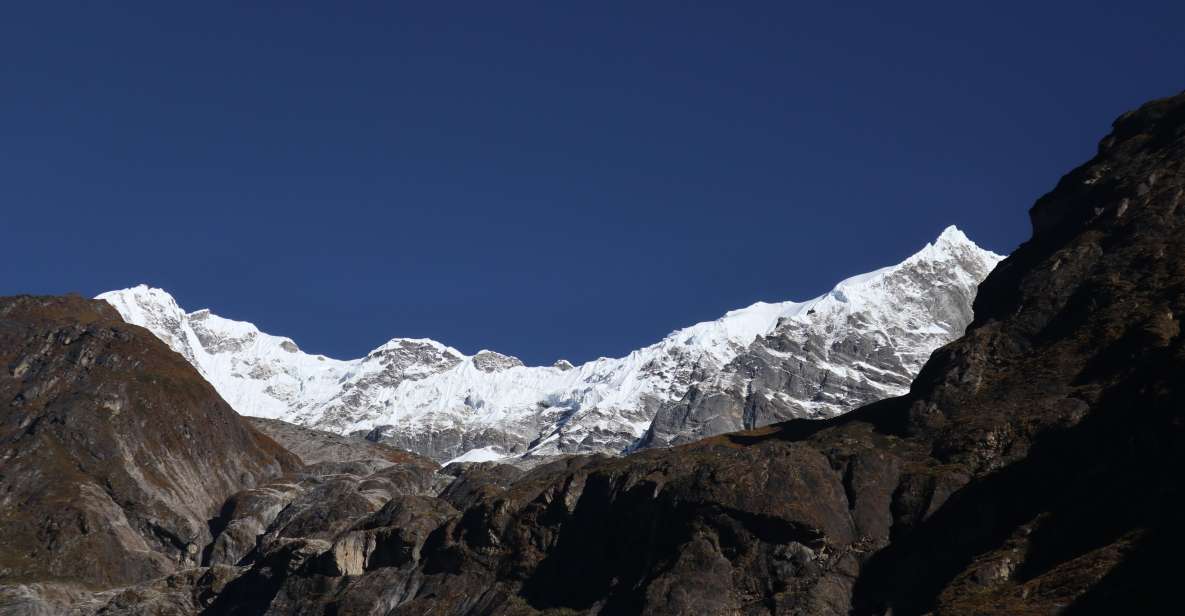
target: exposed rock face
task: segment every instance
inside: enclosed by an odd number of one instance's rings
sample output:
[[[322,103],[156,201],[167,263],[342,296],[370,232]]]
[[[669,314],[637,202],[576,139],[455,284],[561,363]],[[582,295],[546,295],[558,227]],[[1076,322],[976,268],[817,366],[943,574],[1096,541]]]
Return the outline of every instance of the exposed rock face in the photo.
[[[515,357],[504,355],[493,351],[483,350],[473,356],[474,367],[480,371],[489,373],[496,372],[516,367],[521,367],[524,365],[522,361]]]
[[[28,581],[64,581],[95,587],[134,583],[200,564],[202,550],[213,540],[207,524],[230,494],[300,466],[296,457],[246,424],[190,366],[146,329],[126,324],[108,304],[79,298],[16,297],[0,299],[0,538],[0,584]]]
[[[408,453],[408,460],[395,464],[385,464],[377,459],[365,462],[322,463],[263,486],[235,494],[224,506],[214,525],[217,535],[206,559],[206,565],[236,565],[254,560],[277,545],[297,539],[332,540],[360,517],[376,511],[397,496],[426,495],[434,492],[436,464]]]
[[[1034,236],[985,281],[975,305],[976,320],[966,337],[936,353],[890,419],[899,423],[901,434],[928,447],[927,468],[905,472],[901,484],[909,493],[932,484],[936,496],[959,489],[928,519],[920,509],[893,526],[894,544],[868,563],[856,592],[856,606],[869,610],[892,604],[900,612],[933,609],[939,614],[982,613],[1051,612],[1072,601],[1075,613],[1145,613],[1175,594],[1166,560],[1185,545],[1177,516],[1183,504],[1178,472],[1185,456],[1185,341],[1179,324],[1185,313],[1185,94],[1151,103],[1118,119],[1095,158],[1067,175],[1031,209]]]

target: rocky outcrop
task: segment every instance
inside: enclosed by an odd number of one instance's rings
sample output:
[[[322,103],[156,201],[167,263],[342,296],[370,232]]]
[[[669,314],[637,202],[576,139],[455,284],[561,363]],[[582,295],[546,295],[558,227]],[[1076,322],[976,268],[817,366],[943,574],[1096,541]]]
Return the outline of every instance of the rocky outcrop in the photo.
[[[211,525],[216,535],[204,564],[236,565],[252,562],[261,552],[268,552],[272,544],[293,539],[331,540],[360,517],[378,510],[396,496],[432,494],[436,488],[436,465],[426,460],[410,459],[402,463],[386,464],[376,461],[324,463],[308,467],[301,472],[253,489],[240,492],[229,499]]]
[[[0,537],[0,584],[57,581],[98,588],[138,582],[201,564],[202,550],[213,540],[207,523],[231,494],[301,466],[297,458],[247,424],[227,406],[191,366],[145,329],[126,324],[108,304],[79,298],[16,297],[0,299]]]
[[[894,605],[897,613],[933,610],[938,614],[1052,612],[1068,604],[1075,613],[1147,613],[1173,595],[1167,557],[1184,547],[1177,515],[1183,500],[1178,476],[1185,450],[1182,410],[1185,406],[1185,340],[1180,327],[1185,305],[1185,94],[1148,104],[1119,118],[1095,158],[1067,175],[1030,210],[1034,236],[985,281],[975,305],[976,320],[963,339],[937,352],[892,414],[867,419],[894,423],[898,434],[928,448],[926,467],[908,470],[901,481],[903,495],[931,484],[946,503],[929,515],[921,507],[900,517],[892,545],[867,563],[856,592],[856,607],[870,611]]]
[[[493,351],[483,350],[473,356],[472,360],[475,368],[480,371],[488,373],[497,372],[511,368],[524,366],[523,362],[516,357],[504,355]]]

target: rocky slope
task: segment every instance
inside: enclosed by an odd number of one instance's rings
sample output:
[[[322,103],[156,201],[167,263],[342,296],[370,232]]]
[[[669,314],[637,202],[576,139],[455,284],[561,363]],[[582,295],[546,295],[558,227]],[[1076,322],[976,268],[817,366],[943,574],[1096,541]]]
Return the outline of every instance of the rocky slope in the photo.
[[[393,498],[437,493],[439,466],[427,459],[383,445],[263,419],[248,421],[236,414],[194,368],[147,330],[124,322],[108,303],[79,298],[0,297],[0,532],[0,614],[193,614],[241,570],[234,568],[258,550],[281,549],[291,539],[331,538],[352,525],[357,517],[378,512]],[[275,441],[287,443],[304,456],[304,462]]]
[[[668,444],[793,417],[829,417],[874,400],[902,393],[932,350],[960,335],[968,322],[976,286],[1001,258],[979,248],[953,226],[921,251],[900,264],[846,280],[828,294],[806,302],[760,303],[672,333],[657,343],[618,359],[602,358],[576,367],[562,361],[548,367],[526,367],[518,359],[487,350],[470,356],[430,339],[394,339],[360,359],[343,361],[303,353],[290,339],[265,334],[251,324],[223,319],[204,309],[186,314],[166,292],[142,286],[101,295],[129,321],[147,327],[198,368],[232,406],[244,415],[272,418],[339,433],[363,432],[371,438],[445,462],[467,453],[466,460],[528,454],[538,456],[585,452],[618,453],[626,449]]]
[[[108,304],[79,298],[14,297],[0,299],[0,538],[0,583],[64,581],[94,588],[137,582],[201,564],[201,552],[213,539],[207,523],[231,494],[300,466],[295,457],[243,421],[190,366],[145,329],[126,324]]]

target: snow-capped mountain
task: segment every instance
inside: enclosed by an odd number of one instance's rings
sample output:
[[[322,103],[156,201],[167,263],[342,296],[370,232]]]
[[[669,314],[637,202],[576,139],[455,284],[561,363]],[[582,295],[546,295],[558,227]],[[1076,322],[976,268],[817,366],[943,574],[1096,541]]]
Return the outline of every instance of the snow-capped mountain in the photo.
[[[223,319],[206,309],[186,313],[167,292],[142,285],[97,296],[113,305],[128,322],[146,327],[193,364],[231,406],[244,415],[274,418],[341,433],[366,432],[371,437],[445,461],[463,455],[469,460],[530,453],[536,455],[594,451],[616,453],[633,447],[661,445],[795,416],[828,417],[883,397],[901,394],[932,350],[959,336],[969,321],[976,287],[1002,257],[979,248],[953,226],[903,263],[843,281],[830,292],[807,302],[758,303],[672,333],[660,341],[619,358],[602,358],[577,366],[562,360],[551,366],[527,367],[519,359],[484,349],[471,356],[433,340],[396,338],[355,360],[340,360],[302,352],[291,339],[266,334],[250,323]]]
[[[720,433],[757,427],[794,418],[828,418],[873,401],[906,393],[914,377],[935,349],[960,336],[973,317],[971,306],[979,283],[1003,257],[981,250],[952,226],[931,244],[900,264],[842,281],[829,293],[798,306],[720,370],[692,385],[681,399],[662,405],[646,434],[634,447],[673,445]]]

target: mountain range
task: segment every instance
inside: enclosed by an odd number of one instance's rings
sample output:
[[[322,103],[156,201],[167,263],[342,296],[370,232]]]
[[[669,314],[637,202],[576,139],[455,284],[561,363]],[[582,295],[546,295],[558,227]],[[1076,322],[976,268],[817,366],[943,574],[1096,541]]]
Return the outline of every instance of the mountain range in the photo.
[[[1003,257],[975,246],[959,229],[952,227],[902,263],[844,280],[827,293],[805,302],[756,303],[711,321],[691,325],[620,358],[601,358],[576,366],[562,359],[551,366],[527,367],[517,358],[486,349],[470,355],[431,339],[394,338],[358,359],[341,360],[303,352],[292,339],[264,333],[251,323],[224,319],[208,309],[186,312],[166,291],[142,285],[97,296],[114,306],[126,321],[149,329],[193,365],[240,415],[274,419],[343,434],[358,434],[442,461],[492,460],[513,456],[541,457],[575,453],[612,453],[687,442],[710,435],[797,418],[829,418],[866,403],[903,393],[932,350],[960,336],[968,323],[977,285]]]
[[[175,330],[206,344],[187,357],[104,301],[77,297],[0,297],[0,614],[96,616],[475,616],[685,614],[862,616],[1177,613],[1185,499],[1185,225],[1185,98],[1185,92],[1120,115],[1092,158],[1068,173],[1028,211],[1033,234],[980,282],[963,335],[931,352],[905,392],[828,418],[794,419],[663,447],[633,446],[627,455],[547,455],[536,464],[469,461],[444,465],[385,444],[267,418],[243,418],[195,365],[224,342],[254,344],[264,335],[228,337],[192,326]],[[854,349],[794,338],[796,311],[739,351],[714,375],[697,376],[664,422],[657,413],[642,439],[663,437],[656,425],[716,427],[680,418],[732,417],[729,408],[758,408],[754,385],[788,387],[765,375],[786,354]],[[436,375],[440,349],[384,347],[388,362]],[[804,316],[825,315],[828,300],[851,305],[857,287],[889,274],[865,277],[806,308]],[[486,365],[494,375],[522,369],[471,356],[455,362]],[[767,357],[737,362],[759,341]]]

